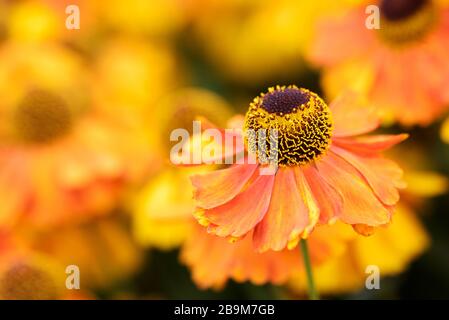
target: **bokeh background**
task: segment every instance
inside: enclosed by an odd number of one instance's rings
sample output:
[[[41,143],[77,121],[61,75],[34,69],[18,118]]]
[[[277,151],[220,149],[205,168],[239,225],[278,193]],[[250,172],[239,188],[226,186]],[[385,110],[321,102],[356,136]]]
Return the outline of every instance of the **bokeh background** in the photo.
[[[6,299],[302,299],[307,297],[301,267],[277,282],[251,275],[266,259],[251,254],[239,275],[229,270],[239,255],[198,235],[192,213],[194,205],[188,175],[208,168],[178,168],[169,163],[170,133],[175,128],[191,129],[193,120],[203,116],[223,127],[233,115],[245,113],[250,101],[269,87],[279,84],[295,84],[331,98],[323,84],[323,69],[310,59],[318,22],[367,2],[358,0],[320,1],[292,0],[98,0],[0,0],[0,297]],[[449,167],[449,149],[443,123],[447,113],[443,110],[431,123],[402,126],[389,118],[381,130],[389,133],[407,132],[412,137],[391,154],[403,167],[409,187],[403,193],[398,215],[390,231],[382,230],[370,240],[353,235],[344,238],[335,254],[316,265],[315,274],[322,297],[340,299],[449,298],[449,198],[447,194]],[[382,273],[381,290],[364,289],[365,267],[369,263],[379,264]],[[81,273],[81,290],[65,289],[66,265],[78,265]],[[66,7],[73,4],[80,8],[80,30],[66,29]]]

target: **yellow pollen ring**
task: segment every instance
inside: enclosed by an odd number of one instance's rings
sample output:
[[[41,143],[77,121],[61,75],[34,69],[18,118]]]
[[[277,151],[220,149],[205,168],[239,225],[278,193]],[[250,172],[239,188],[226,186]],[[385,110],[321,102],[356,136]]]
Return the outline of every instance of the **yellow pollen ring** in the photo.
[[[255,98],[251,104],[245,118],[244,127],[248,151],[257,155],[258,159],[268,159],[275,162],[280,166],[287,166],[304,165],[316,160],[325,154],[330,146],[333,127],[333,123],[330,110],[324,101],[316,94],[308,90],[294,86],[279,86],[269,89],[267,93]],[[268,112],[263,104],[266,96],[275,93],[281,103],[286,101],[282,94],[293,94],[296,90],[308,98],[305,102],[291,109],[291,113],[278,113]],[[285,106],[280,105],[278,110],[284,110]],[[271,101],[276,106],[276,101]],[[273,144],[273,139],[278,142]],[[277,135],[272,134],[275,130]]]
[[[436,24],[438,17],[437,11],[434,5],[430,2],[415,13],[406,18],[394,21],[389,20],[382,15],[381,20],[380,29],[378,30],[380,38],[390,45],[399,46],[422,39],[429,33]]]

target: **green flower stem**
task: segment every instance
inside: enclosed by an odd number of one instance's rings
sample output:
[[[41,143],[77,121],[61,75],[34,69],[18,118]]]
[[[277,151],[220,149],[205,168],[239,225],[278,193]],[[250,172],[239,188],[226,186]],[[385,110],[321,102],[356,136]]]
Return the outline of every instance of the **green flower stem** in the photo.
[[[312,300],[319,300],[319,296],[315,286],[310,258],[308,250],[307,241],[308,240],[302,239],[301,239],[300,243],[300,247],[303,258],[305,268],[307,276],[308,287],[308,291],[309,299]]]

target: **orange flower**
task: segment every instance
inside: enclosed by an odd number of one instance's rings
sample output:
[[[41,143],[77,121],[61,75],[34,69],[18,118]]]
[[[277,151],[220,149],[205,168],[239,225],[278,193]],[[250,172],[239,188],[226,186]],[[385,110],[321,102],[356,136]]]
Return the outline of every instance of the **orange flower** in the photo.
[[[279,252],[269,251],[262,253],[254,252],[250,237],[246,237],[233,245],[224,239],[207,234],[204,229],[196,225],[182,248],[181,255],[181,261],[191,268],[193,281],[201,288],[210,288],[221,289],[230,278],[238,282],[249,281],[258,285],[269,283],[278,285],[283,284],[296,274],[304,273],[301,255],[296,252],[285,249]],[[340,255],[345,248],[348,241],[353,238],[353,232],[349,233],[346,225],[341,224],[333,226],[324,226],[316,231],[309,239],[309,247],[312,263],[316,265],[320,265],[330,259]]]
[[[351,86],[366,93],[371,102],[378,108],[385,120],[396,120],[403,124],[410,125],[416,124],[427,125],[444,112],[449,104],[449,94],[446,89],[449,85],[449,61],[446,56],[449,45],[449,9],[443,1],[433,0],[382,0],[377,2],[381,10],[380,29],[369,29],[365,27],[366,13],[366,5],[350,10],[344,15],[324,20],[317,25],[317,34],[310,55],[311,61],[324,68],[323,85],[329,95],[333,96],[346,86],[350,78]]]
[[[19,238],[12,234],[0,231],[0,299],[15,300],[68,299],[92,299],[95,297],[91,293],[83,289],[74,291],[67,289],[66,284],[67,275],[65,272],[65,265],[60,263],[57,259],[44,253],[38,252],[31,249]]]
[[[397,188],[403,187],[402,170],[393,162],[382,157],[380,153],[405,139],[407,135],[389,135],[367,136],[361,135],[376,129],[378,121],[369,108],[363,108],[353,95],[349,94],[341,97],[328,107],[320,97],[306,89],[299,89],[295,86],[283,87],[279,86],[256,98],[247,112],[244,124],[245,132],[276,129],[278,133],[276,152],[255,147],[253,139],[246,139],[249,154],[256,154],[258,163],[237,164],[225,169],[192,176],[192,182],[195,188],[194,196],[198,208],[194,216],[215,235],[237,239],[251,234],[256,251],[263,252],[269,249],[278,250],[295,247],[301,238],[306,238],[317,225],[331,223],[338,220],[354,226],[355,230],[363,234],[373,233],[373,227],[385,225],[390,222],[393,208],[400,198]],[[259,169],[267,166],[260,159],[276,157],[278,168],[274,175],[263,175]],[[267,135],[269,141],[273,138]]]
[[[103,214],[116,205],[119,197],[128,183],[136,181],[145,171],[149,163],[147,145],[140,137],[134,133],[135,129],[124,126],[120,121],[102,116],[91,102],[87,76],[78,57],[69,51],[55,45],[22,45],[10,44],[2,47],[0,51],[0,93],[3,97],[0,106],[0,193],[4,196],[0,206],[0,226],[12,226],[18,223],[25,222],[42,227],[63,223],[69,220],[74,223],[94,214]],[[130,166],[129,158],[136,161]]]

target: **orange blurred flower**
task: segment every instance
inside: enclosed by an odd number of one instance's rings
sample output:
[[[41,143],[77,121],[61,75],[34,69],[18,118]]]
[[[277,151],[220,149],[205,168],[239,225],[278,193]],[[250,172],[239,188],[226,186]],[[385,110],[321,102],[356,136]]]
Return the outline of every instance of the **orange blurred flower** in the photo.
[[[26,246],[32,250],[48,256],[57,261],[63,266],[76,265],[79,269],[82,277],[81,288],[90,290],[109,289],[127,279],[139,270],[143,261],[143,252],[133,240],[129,228],[127,218],[115,215],[110,215],[106,217],[100,217],[83,224],[65,226],[48,232],[34,232],[30,230],[21,230],[21,239]]]
[[[210,288],[221,289],[230,278],[238,282],[249,281],[257,285],[269,283],[279,285],[284,283],[297,273],[304,273],[303,264],[301,256],[298,252],[285,249],[279,252],[271,251],[260,253],[254,251],[250,235],[235,243],[230,243],[225,239],[211,235],[198,225],[195,225],[181,251],[181,261],[191,268],[193,281],[201,288]],[[353,238],[353,233],[343,225],[325,226],[318,229],[310,237],[308,245],[313,265],[319,265],[341,253],[349,239]]]
[[[209,232],[224,237],[235,239],[252,233],[253,243],[257,251],[262,252],[270,249],[278,251],[287,247],[291,249],[296,246],[300,238],[306,238],[317,225],[331,223],[338,220],[351,225],[361,234],[371,234],[374,227],[385,225],[390,222],[394,206],[399,200],[398,188],[403,187],[402,170],[392,161],[382,157],[380,153],[405,139],[406,135],[363,136],[378,126],[378,119],[351,94],[342,96],[328,107],[315,93],[292,86],[278,87],[256,98],[247,112],[244,124],[244,132],[276,129],[278,133],[278,147],[273,147],[277,154],[276,163],[278,167],[275,175],[262,175],[258,169],[266,166],[261,159],[273,157],[268,148],[262,150],[247,138],[247,147],[250,154],[257,154],[258,164],[237,164],[228,168],[192,176],[197,208],[195,216],[202,225],[206,226]]]
[[[64,266],[52,257],[42,253],[31,250],[25,246],[22,241],[11,234],[2,232],[0,235],[0,299],[14,300],[71,299],[90,299],[94,297],[88,292],[83,289],[73,291],[66,288],[66,275]]]
[[[447,58],[447,49],[449,45],[449,10],[444,1],[434,0],[384,0],[375,2],[381,7],[380,29],[368,29],[364,24],[368,16],[365,12],[366,5],[350,10],[341,15],[327,18],[317,25],[317,33],[309,56],[313,63],[324,68],[323,85],[329,95],[333,96],[344,88],[351,87],[367,94],[368,98],[378,109],[386,121],[397,121],[406,125],[427,125],[444,112],[449,104],[449,95],[446,89],[449,85],[449,62]]]
[[[146,171],[150,159],[145,144],[132,128],[126,127],[119,120],[103,116],[91,102],[89,84],[90,79],[80,59],[71,52],[57,46],[48,44],[44,46],[36,44],[20,45],[11,43],[3,46],[0,51],[0,93],[3,97],[0,106],[0,189],[5,198],[0,205],[0,226],[10,226],[23,222],[42,227],[70,221],[74,223],[93,214],[102,214],[114,207],[128,184],[137,181]]]

